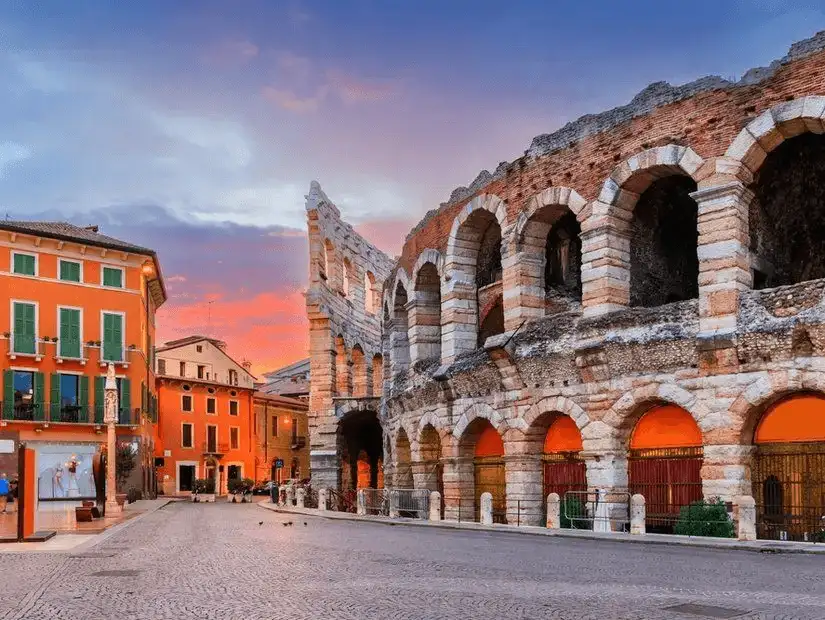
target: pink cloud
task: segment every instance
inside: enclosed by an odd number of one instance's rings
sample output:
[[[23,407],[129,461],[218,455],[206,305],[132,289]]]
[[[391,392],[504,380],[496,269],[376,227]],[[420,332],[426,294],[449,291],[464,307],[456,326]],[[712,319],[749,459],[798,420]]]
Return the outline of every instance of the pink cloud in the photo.
[[[386,81],[364,80],[337,70],[329,70],[326,75],[329,88],[340,97],[344,103],[367,103],[383,101],[393,96],[397,91],[397,85]]]
[[[301,97],[292,90],[278,89],[272,86],[268,86],[263,88],[263,95],[265,99],[286,110],[298,113],[315,112],[326,95],[326,89],[322,88],[317,91],[315,95],[308,97]]]

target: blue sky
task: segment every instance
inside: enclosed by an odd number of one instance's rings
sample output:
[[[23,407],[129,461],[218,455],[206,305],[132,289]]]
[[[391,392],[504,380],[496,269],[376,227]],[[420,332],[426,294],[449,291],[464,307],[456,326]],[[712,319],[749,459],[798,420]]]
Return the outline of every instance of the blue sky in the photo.
[[[298,293],[306,280],[303,195],[316,178],[347,217],[390,253],[397,252],[409,227],[459,185],[467,185],[480,170],[521,155],[534,135],[548,132],[581,115],[624,104],[651,81],[685,82],[710,73],[732,78],[785,54],[790,44],[825,28],[825,2],[754,0],[678,3],[651,2],[441,1],[194,1],[122,3],[79,1],[3,3],[0,16],[0,213],[15,218],[61,218],[83,223],[103,223],[106,232],[157,248],[172,282],[170,309],[187,309],[191,320],[177,323],[169,310],[168,336],[207,328],[197,317],[209,297],[215,305],[272,293],[288,297]],[[260,316],[258,321],[272,328],[273,338],[256,345],[240,326],[210,324],[209,328],[231,330],[229,344],[261,366],[303,356],[305,339],[282,335],[284,319]],[[198,243],[205,238],[223,240],[225,252],[203,252]]]

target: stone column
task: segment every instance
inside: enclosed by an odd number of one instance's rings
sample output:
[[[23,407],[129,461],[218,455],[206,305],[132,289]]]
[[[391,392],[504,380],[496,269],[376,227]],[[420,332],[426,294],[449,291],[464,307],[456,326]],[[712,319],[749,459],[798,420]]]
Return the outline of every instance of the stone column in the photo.
[[[703,452],[703,462],[701,473],[703,484],[703,494],[705,498],[717,497],[726,502],[731,502],[739,495],[752,495],[751,472],[751,467],[755,446],[735,444],[731,445],[705,445]]]
[[[445,512],[444,517],[447,521],[475,521],[474,482],[473,462],[472,457],[457,457],[444,459],[444,471],[443,476]]]
[[[304,508],[305,504],[305,500],[306,492],[303,487],[299,487],[296,491],[296,508]]]
[[[320,511],[324,511],[328,510],[328,491],[325,487],[318,490],[318,508]]]
[[[362,516],[367,515],[366,502],[366,497],[365,492],[362,488],[357,491],[357,515]]]
[[[114,366],[110,363],[107,367],[107,374],[104,391],[104,422],[107,426],[107,475],[105,512],[110,515],[119,513],[123,510],[116,500],[116,461],[117,457],[116,438],[116,423],[118,419],[118,393]]]
[[[505,455],[506,506],[507,522],[513,524],[540,526],[542,519],[543,488],[542,481],[542,464],[540,455],[519,455]]]
[[[398,491],[392,489],[389,493],[389,511],[388,516],[391,518],[397,518],[400,516],[399,509],[399,498]]]
[[[510,332],[518,328],[524,322],[545,316],[545,298],[544,279],[545,261],[544,251],[546,238],[541,241],[541,252],[535,252],[525,251],[513,254],[512,258],[502,259],[503,267],[503,296],[505,331]],[[549,232],[550,226],[541,227]]]
[[[449,264],[445,269],[446,276],[442,283],[441,303],[442,313],[441,356],[442,364],[451,364],[458,355],[465,352],[475,350],[477,346],[477,319],[478,311],[476,297],[476,285],[466,273],[450,271]]]
[[[439,292],[425,290],[414,291],[415,298],[408,303],[410,359],[412,363],[417,361],[434,357],[439,354],[441,345],[441,309]]]
[[[550,529],[559,529],[561,526],[561,504],[559,495],[556,493],[550,493],[547,497],[547,502],[546,527]]]
[[[336,371],[334,362],[335,358],[335,347],[329,319],[325,315],[317,301],[307,298],[307,310],[310,321],[310,370],[312,378],[310,390],[308,418],[309,424],[310,469],[312,484],[324,488],[340,489],[340,465],[338,456],[337,433],[337,422],[333,400]]]
[[[294,506],[295,492],[295,488],[291,485],[286,485],[286,506],[290,507]]]
[[[390,322],[391,366],[391,375],[394,377],[405,374],[409,367],[410,361],[410,353],[407,316],[393,318]]]
[[[214,470],[214,477],[215,495],[221,495],[221,486],[220,465],[215,461]]]
[[[587,484],[589,490],[603,489],[608,492],[615,491],[626,491],[628,487],[628,466],[626,453],[619,453],[604,451],[599,452],[591,451],[584,451],[579,454],[585,459]]]
[[[429,521],[441,521],[441,494],[437,491],[432,491],[429,496]]]
[[[738,510],[738,540],[752,541],[757,539],[756,526],[756,512],[755,501],[753,497],[748,495],[744,495],[736,498],[735,503]]]
[[[644,496],[640,494],[635,494],[631,497],[630,516],[630,533],[633,534],[642,535],[646,533],[646,504]]]
[[[480,502],[481,505],[480,510],[480,520],[482,525],[493,525],[493,499],[491,493],[487,492],[481,493]]]
[[[591,205],[591,214],[582,224],[581,238],[582,242],[582,294],[583,314],[587,317],[602,315],[629,306],[630,258],[629,250],[630,246],[629,224],[633,212],[595,200]]]

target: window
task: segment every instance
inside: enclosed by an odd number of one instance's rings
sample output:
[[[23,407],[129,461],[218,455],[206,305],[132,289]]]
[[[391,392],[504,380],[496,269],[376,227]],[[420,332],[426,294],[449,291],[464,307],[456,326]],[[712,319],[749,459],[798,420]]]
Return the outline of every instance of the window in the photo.
[[[211,425],[207,425],[207,441],[206,452],[213,454],[218,452],[218,431],[217,426]]]
[[[203,379],[204,377],[205,370],[205,366],[201,365],[197,365],[197,378],[199,379]]]
[[[81,310],[72,308],[59,308],[59,353],[60,357],[73,358],[81,358]]]
[[[51,379],[51,420],[59,422],[87,422],[88,418],[85,410],[88,403],[88,377],[71,374],[54,374]]]
[[[179,368],[180,376],[183,377],[185,376],[186,367],[186,363],[182,361],[181,361],[179,365]]]
[[[166,360],[164,359],[158,359],[158,373],[162,375],[166,375]]]
[[[196,345],[196,352],[201,353],[203,352],[203,346],[201,345]]]
[[[123,288],[123,275],[124,277],[123,269],[118,267],[112,267],[102,266],[102,285],[108,287]]]
[[[181,408],[182,406],[182,411],[187,412],[193,412],[193,400],[191,395],[182,395],[182,401]]]
[[[14,302],[13,307],[13,352],[17,353],[34,355],[36,351],[36,305],[32,303],[18,302]]]
[[[27,275],[32,276],[36,275],[36,256],[31,254],[26,254],[14,252],[12,265],[13,267],[13,273],[23,275]]]
[[[240,450],[239,439],[239,427],[230,427],[230,449],[235,450]]]
[[[60,259],[59,262],[59,279],[64,281],[81,282],[81,263],[79,262]]]
[[[272,433],[273,437],[278,437],[278,416],[274,415],[272,417]]]
[[[238,374],[236,370],[232,369],[231,368],[228,372],[229,382],[230,385],[238,385]]]
[[[206,414],[216,414],[217,410],[216,409],[216,399],[207,397],[206,402]]]
[[[189,423],[182,423],[182,431],[181,448],[193,448],[193,424]]]
[[[124,337],[124,316],[121,314],[102,312],[102,324],[103,340],[102,359],[106,361],[123,361]]]
[[[239,415],[239,405],[238,401],[230,401],[229,404],[229,414],[235,416]]]
[[[293,444],[297,443],[298,429],[297,418],[293,417],[292,420],[292,442]]]
[[[4,407],[9,413],[7,419],[30,420],[42,420],[44,388],[44,374],[31,371],[5,370],[3,376],[5,389],[4,400]]]

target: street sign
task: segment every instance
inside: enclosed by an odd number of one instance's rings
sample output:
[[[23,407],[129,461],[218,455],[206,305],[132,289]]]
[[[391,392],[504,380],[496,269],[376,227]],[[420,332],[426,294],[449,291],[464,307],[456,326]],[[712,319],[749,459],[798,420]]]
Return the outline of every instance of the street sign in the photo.
[[[284,461],[281,459],[276,459],[275,461],[275,465],[276,469],[279,469],[284,467]]]

